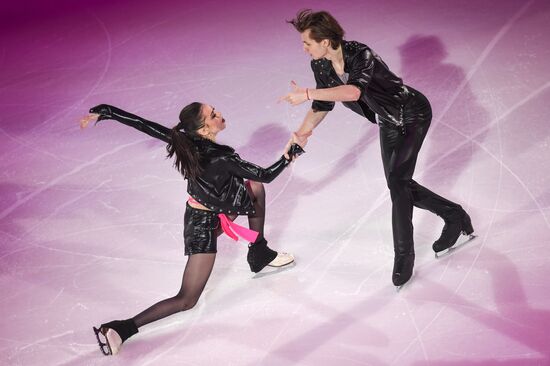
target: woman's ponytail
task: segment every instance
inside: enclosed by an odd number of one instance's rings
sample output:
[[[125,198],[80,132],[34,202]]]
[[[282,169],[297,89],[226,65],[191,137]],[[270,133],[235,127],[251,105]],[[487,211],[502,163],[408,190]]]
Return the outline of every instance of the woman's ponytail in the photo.
[[[178,171],[180,171],[184,178],[194,180],[201,172],[199,161],[200,157],[195,145],[191,139],[183,132],[175,128],[171,129],[171,143],[168,144],[167,149],[168,154],[167,157],[171,158],[175,155],[174,165]]]
[[[180,121],[171,131],[171,141],[167,146],[167,157],[171,158],[175,156],[174,166],[183,175],[185,179],[195,180],[202,171],[200,164],[200,155],[196,146],[191,137],[198,137],[197,132],[195,132],[203,126],[203,119],[201,115],[202,107],[201,103],[195,102],[184,107],[180,114]]]

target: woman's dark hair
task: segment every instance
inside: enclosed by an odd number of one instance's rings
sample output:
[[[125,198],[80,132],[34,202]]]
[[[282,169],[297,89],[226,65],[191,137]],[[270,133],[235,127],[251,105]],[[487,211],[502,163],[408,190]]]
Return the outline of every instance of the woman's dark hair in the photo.
[[[168,159],[175,155],[175,160],[174,165],[178,171],[180,171],[184,178],[194,180],[202,171],[199,164],[200,156],[195,144],[193,142],[192,137],[199,137],[197,130],[204,126],[204,119],[201,112],[203,104],[198,102],[193,102],[183,108],[179,116],[180,122],[171,129],[171,142],[167,145]]]
[[[298,32],[302,33],[309,29],[310,31],[310,38],[320,43],[323,39],[328,39],[332,48],[336,50],[343,40],[345,32],[333,16],[329,13],[325,11],[314,12],[310,9],[305,9],[298,12],[295,18],[289,21],[287,19],[287,23],[292,24]]]

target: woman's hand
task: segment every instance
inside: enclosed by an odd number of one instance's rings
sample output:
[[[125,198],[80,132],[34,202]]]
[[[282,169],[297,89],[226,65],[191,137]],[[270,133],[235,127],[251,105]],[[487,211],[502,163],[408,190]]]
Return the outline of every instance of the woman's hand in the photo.
[[[87,127],[87,126],[90,122],[94,122],[99,118],[100,114],[93,113],[89,113],[89,114],[85,116],[80,119],[80,125],[81,129],[83,129]]]
[[[285,101],[294,106],[298,105],[308,100],[308,95],[307,90],[306,88],[302,88],[297,85],[295,81],[291,81],[291,85],[292,91],[289,93],[279,98],[278,102]]]

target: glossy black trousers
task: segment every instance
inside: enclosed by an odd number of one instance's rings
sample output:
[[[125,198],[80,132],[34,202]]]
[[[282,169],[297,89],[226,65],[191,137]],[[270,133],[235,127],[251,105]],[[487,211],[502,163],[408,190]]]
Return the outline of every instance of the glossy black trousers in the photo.
[[[426,97],[421,93],[409,87],[411,95],[404,107],[403,112],[404,127],[399,127],[383,120],[379,120],[381,152],[387,185],[390,191],[392,206],[392,225],[395,254],[414,254],[414,249],[412,217],[413,206],[428,210],[447,220],[451,220],[453,216],[460,212],[460,206],[438,195],[419,184],[412,179],[420,149],[430,126],[432,116],[431,107]]]

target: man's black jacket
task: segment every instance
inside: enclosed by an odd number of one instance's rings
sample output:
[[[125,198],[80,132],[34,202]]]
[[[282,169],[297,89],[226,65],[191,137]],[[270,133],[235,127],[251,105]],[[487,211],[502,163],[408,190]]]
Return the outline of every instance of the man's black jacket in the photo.
[[[378,55],[367,46],[355,41],[342,41],[342,48],[344,63],[344,72],[350,74],[346,85],[355,85],[360,89],[361,93],[359,100],[355,102],[342,102],[346,107],[365,117],[371,122],[376,123],[375,114],[396,124],[401,124],[403,120],[403,107],[409,97],[409,93],[403,84],[402,79],[392,73],[388,67]],[[318,89],[335,87],[344,84],[333,69],[331,61],[324,59],[312,60],[311,63]],[[318,111],[331,111],[334,107],[334,102],[321,101],[313,100],[312,109]]]

